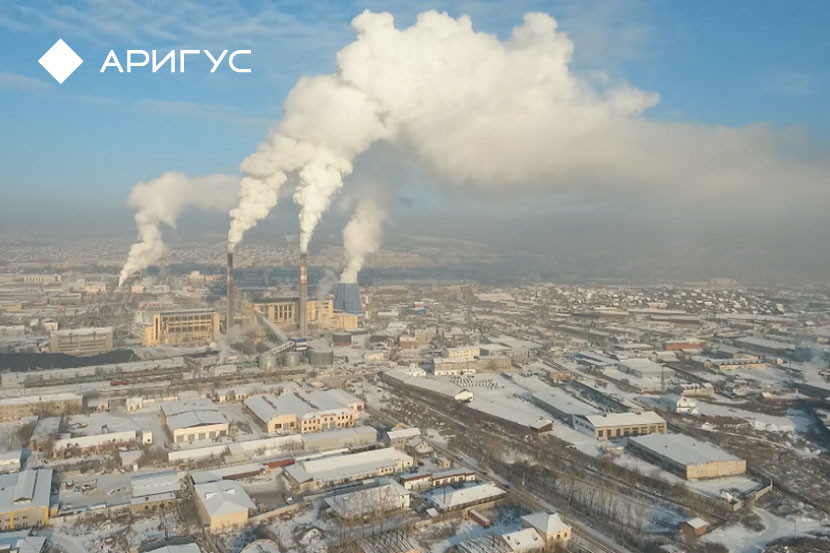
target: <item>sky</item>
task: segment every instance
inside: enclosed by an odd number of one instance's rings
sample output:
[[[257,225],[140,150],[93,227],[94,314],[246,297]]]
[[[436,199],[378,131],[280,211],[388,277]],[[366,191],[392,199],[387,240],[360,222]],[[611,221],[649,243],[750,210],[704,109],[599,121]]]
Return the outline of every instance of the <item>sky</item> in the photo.
[[[552,15],[574,44],[572,71],[583,76],[599,75],[659,94],[659,102],[644,113],[646,120],[739,128],[763,122],[781,136],[796,136],[796,155],[822,156],[830,139],[828,32],[830,4],[822,1],[783,2],[739,0],[728,2],[607,1],[429,2],[278,2],[256,1],[198,2],[83,1],[74,3],[0,1],[0,225],[0,233],[56,235],[133,232],[132,212],[126,203],[132,186],[172,170],[194,175],[237,172],[240,163],[281,119],[284,99],[300,77],[332,72],[336,53],[355,38],[349,22],[365,9],[393,13],[397,27],[411,26],[419,12],[432,9],[471,17],[474,29],[506,39],[527,11]],[[624,194],[611,195],[533,192],[508,204],[489,193],[439,186],[432,175],[411,171],[394,207],[394,227],[400,231],[422,231],[421,225],[454,237],[484,238],[500,246],[525,240],[531,250],[562,252],[588,248],[647,251],[628,242],[654,241],[661,255],[679,243],[685,252],[725,244],[737,255],[759,248],[761,258],[788,248],[787,264],[811,259],[812,274],[825,275],[826,264],[814,263],[829,229],[830,201],[820,185],[785,209],[753,215],[753,197],[705,212],[679,210],[670,200],[647,205]],[[244,59],[252,73],[233,73],[225,66],[211,74],[207,58],[192,58],[184,73],[98,71],[111,48],[124,63],[126,49],[158,50],[161,55],[172,49],[252,50]],[[62,84],[58,85],[36,60],[60,37],[86,61]],[[296,209],[284,201],[267,224],[286,229],[296,224]],[[220,234],[228,218],[212,215],[199,219],[191,214],[193,229],[208,226]],[[337,208],[324,221],[336,229],[344,220]],[[593,221],[590,232],[570,232],[583,227],[586,216]],[[723,251],[708,261],[723,259]],[[463,201],[463,214],[454,209]]]

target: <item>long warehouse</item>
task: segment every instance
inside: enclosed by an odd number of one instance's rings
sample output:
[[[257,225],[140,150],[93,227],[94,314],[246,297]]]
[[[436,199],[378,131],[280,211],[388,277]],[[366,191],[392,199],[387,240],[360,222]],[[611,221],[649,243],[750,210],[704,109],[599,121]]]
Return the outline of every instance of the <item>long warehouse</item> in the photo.
[[[689,480],[712,478],[744,474],[746,470],[746,461],[710,444],[697,441],[690,437],[680,434],[654,434],[629,438],[628,443],[630,449],[634,452],[647,460],[652,461],[664,466],[669,470]]]

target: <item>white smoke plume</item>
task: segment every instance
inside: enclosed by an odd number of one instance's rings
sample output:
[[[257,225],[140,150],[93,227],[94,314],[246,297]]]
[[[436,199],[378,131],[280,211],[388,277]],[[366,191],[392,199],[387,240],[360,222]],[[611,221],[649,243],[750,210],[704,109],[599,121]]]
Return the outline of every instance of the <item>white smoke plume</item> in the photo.
[[[351,22],[357,39],[338,53],[334,74],[301,79],[286,99],[284,119],[269,138],[241,166],[251,184],[244,186],[229,235],[230,247],[274,206],[279,188],[291,174],[298,179],[294,199],[300,206],[301,249],[305,250],[316,225],[352,168],[354,158],[378,140],[388,139],[432,170],[440,182],[480,186],[509,193],[534,187],[578,190],[619,188],[624,194],[637,193],[643,198],[744,193],[765,186],[764,199],[773,204],[791,195],[794,187],[806,186],[827,194],[826,163],[795,158],[797,136],[780,134],[761,124],[738,128],[648,119],[642,114],[659,101],[659,95],[602,77],[577,75],[570,66],[574,45],[550,15],[530,12],[507,40],[474,30],[469,16],[455,18],[432,11],[420,14],[412,27],[397,29],[391,14],[365,11]]]
[[[315,298],[320,302],[326,301],[333,292],[338,281],[337,275],[333,270],[326,268],[316,285]]]
[[[174,228],[178,218],[183,211],[191,207],[206,210],[225,211],[235,204],[239,191],[239,177],[220,174],[198,177],[190,177],[182,173],[168,172],[153,180],[136,184],[131,193],[128,203],[137,210],[135,216],[139,240],[130,249],[127,260],[121,271],[119,278],[119,287],[133,275],[142,271],[161,258],[166,253],[160,224],[165,224]]]
[[[349,283],[357,283],[357,277],[368,255],[376,251],[380,245],[382,227],[386,219],[386,208],[372,195],[366,195],[359,200],[352,217],[343,230],[344,247],[346,254],[347,263],[340,277],[340,282]]]

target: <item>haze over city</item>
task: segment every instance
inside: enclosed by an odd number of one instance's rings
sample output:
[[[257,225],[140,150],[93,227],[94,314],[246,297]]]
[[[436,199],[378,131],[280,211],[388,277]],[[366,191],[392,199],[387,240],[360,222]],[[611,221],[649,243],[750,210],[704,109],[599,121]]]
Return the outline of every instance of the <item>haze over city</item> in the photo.
[[[830,551],[830,258],[829,4],[575,1],[362,2],[45,0],[0,2],[0,440],[0,552],[21,553],[822,553]]]

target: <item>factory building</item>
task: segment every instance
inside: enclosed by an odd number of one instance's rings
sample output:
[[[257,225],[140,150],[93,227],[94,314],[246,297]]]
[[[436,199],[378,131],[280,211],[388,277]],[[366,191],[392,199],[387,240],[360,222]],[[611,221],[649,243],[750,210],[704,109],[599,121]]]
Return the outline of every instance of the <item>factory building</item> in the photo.
[[[82,396],[69,392],[53,394],[25,396],[0,399],[0,422],[14,421],[26,416],[50,414],[64,414],[76,412],[80,412],[83,402]]]
[[[600,415],[591,415],[574,417],[573,422],[576,429],[591,435],[596,439],[601,440],[625,437],[641,436],[648,434],[666,434],[666,421],[652,411],[647,411],[640,413],[608,413]]]
[[[243,312],[248,318],[252,318],[254,311],[261,313],[272,323],[282,330],[288,332],[295,332],[299,330],[300,321],[298,316],[300,297],[285,297],[283,298],[265,298],[246,303],[243,307]],[[358,328],[358,320],[356,315],[334,311],[332,299],[323,300],[307,299],[306,304],[306,322],[310,328],[346,330]]]
[[[59,330],[52,331],[49,336],[49,344],[48,348],[50,353],[63,353],[78,356],[89,356],[99,354],[113,349],[113,329],[109,326],[99,328],[86,328]]]
[[[730,454],[719,448],[704,442],[700,442],[682,434],[666,434],[635,437],[629,439],[628,446],[633,452],[647,460],[658,464],[688,480],[714,478],[744,474],[746,470],[746,461]]]
[[[245,400],[243,404],[246,411],[253,416],[268,433],[300,433],[315,432],[352,427],[357,424],[364,405],[361,400],[342,390],[329,390],[306,393],[287,392],[277,396],[266,394],[255,395]]]
[[[360,315],[362,311],[361,306],[361,300],[359,291],[359,287],[357,283],[347,283],[339,282],[335,288],[334,309],[346,313],[354,315]]]
[[[168,345],[175,346],[199,346],[208,345],[216,341],[220,333],[220,315],[213,309],[184,309],[182,310],[168,310],[149,313],[144,313],[144,346]]]
[[[51,492],[52,468],[33,470],[29,469],[21,472],[4,475],[0,475],[0,529],[11,531],[18,529],[45,526],[48,522],[50,514],[50,502]]]

